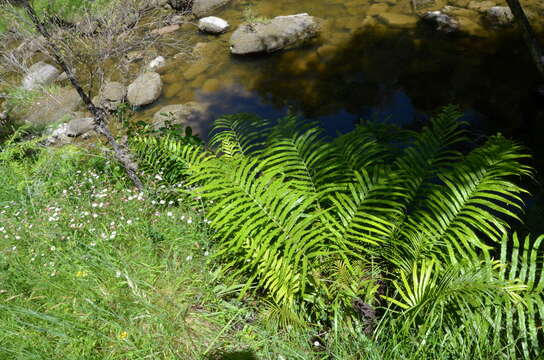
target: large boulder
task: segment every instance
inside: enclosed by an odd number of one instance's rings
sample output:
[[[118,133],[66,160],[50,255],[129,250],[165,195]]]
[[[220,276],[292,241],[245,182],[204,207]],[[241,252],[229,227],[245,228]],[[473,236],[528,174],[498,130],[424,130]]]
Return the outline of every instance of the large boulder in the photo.
[[[206,106],[200,103],[194,102],[190,102],[183,104],[178,104],[165,106],[155,113],[153,117],[153,125],[155,129],[159,129],[168,124],[173,125],[181,124],[182,125],[194,127],[204,115],[206,111]]]
[[[130,104],[134,106],[142,106],[150,104],[159,98],[161,94],[163,84],[160,75],[155,72],[147,72],[142,74],[132,83],[128,87],[127,97]]]
[[[103,87],[98,96],[94,100],[95,104],[109,111],[115,111],[125,100],[127,96],[127,90],[126,86],[118,82],[107,82]]]
[[[57,79],[61,72],[55,67],[51,65],[41,61],[34,64],[29,68],[27,73],[23,80],[22,87],[26,90],[33,90],[43,86],[47,86]]]
[[[231,51],[234,54],[247,54],[263,52],[271,52],[287,48],[314,37],[318,34],[319,28],[317,19],[305,13],[296,15],[284,16],[278,16],[267,22],[251,23],[246,23],[239,26],[230,39]]]
[[[229,23],[221,18],[210,16],[211,17],[206,17],[199,20],[198,25],[199,30],[203,32],[214,34],[219,34],[223,33],[227,31],[229,27]]]
[[[214,11],[221,7],[226,5],[232,0],[194,0],[192,7],[192,13],[197,17],[202,17],[210,15]]]

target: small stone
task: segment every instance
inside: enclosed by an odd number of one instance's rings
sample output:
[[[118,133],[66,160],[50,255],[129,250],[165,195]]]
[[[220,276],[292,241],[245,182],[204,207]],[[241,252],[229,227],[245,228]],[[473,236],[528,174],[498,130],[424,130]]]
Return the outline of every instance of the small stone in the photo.
[[[148,69],[149,70],[154,71],[158,70],[166,65],[166,61],[164,57],[162,56],[158,56],[149,63],[147,67]]]
[[[229,23],[221,18],[210,16],[211,17],[206,17],[199,20],[198,24],[198,28],[203,32],[214,34],[221,34],[227,31],[229,27]]]

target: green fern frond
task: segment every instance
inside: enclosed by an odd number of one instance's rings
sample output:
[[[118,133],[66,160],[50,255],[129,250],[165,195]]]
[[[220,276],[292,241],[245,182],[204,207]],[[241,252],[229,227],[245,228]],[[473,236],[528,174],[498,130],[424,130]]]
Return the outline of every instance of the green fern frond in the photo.
[[[544,341],[544,234],[533,240],[528,236],[520,242],[518,235],[514,233],[511,239],[507,236],[503,237],[500,250],[500,261],[503,265],[499,273],[499,278],[504,281],[519,281],[527,287],[526,291],[522,294],[523,302],[514,303],[506,302],[503,307],[492,307],[494,328],[496,332],[495,336],[499,338],[506,336],[508,342],[516,345],[519,352],[526,359],[538,358],[542,351],[541,345]],[[513,346],[509,352],[513,359],[518,355]]]
[[[485,145],[475,150],[461,162],[457,164],[447,173],[438,174],[442,185],[433,185],[426,200],[422,203],[421,208],[408,218],[404,235],[408,237],[423,234],[445,245],[447,250],[443,257],[454,263],[460,256],[475,258],[477,248],[486,251],[490,248],[486,241],[499,242],[508,227],[508,218],[519,219],[518,213],[523,210],[521,196],[527,192],[509,179],[513,176],[531,175],[529,168],[521,164],[520,160],[525,157],[518,145],[499,136],[494,136]]]
[[[461,159],[461,153],[455,150],[454,146],[462,142],[466,141],[465,132],[462,127],[465,124],[458,120],[462,115],[458,108],[453,106],[442,108],[442,110],[439,114],[431,119],[430,125],[424,128],[420,134],[416,136],[415,143],[405,149],[404,154],[399,157],[396,162],[396,167],[400,170],[400,174],[405,182],[408,191],[405,204],[409,204],[425,196],[426,187],[428,184],[428,180],[432,179],[444,170],[450,168],[451,164]]]
[[[324,214],[325,222],[333,234],[344,241],[348,248],[361,254],[368,253],[372,248],[386,241],[391,237],[395,227],[395,219],[403,215],[396,204],[403,195],[402,189],[396,188],[394,183],[390,176],[390,171],[386,166],[373,168],[370,173],[364,170],[354,173],[354,182],[347,185],[347,192],[337,192],[329,198],[332,205],[332,211]]]
[[[265,139],[264,131],[270,127],[269,121],[254,115],[245,113],[233,115],[223,116],[215,121],[210,142],[210,146],[231,156],[237,153],[248,154],[257,151],[262,148],[263,143]]]
[[[270,291],[279,305],[292,300],[296,293],[304,290],[307,268],[317,256],[328,254],[321,246],[326,242],[323,229],[312,227],[318,214],[314,212],[315,195],[301,193],[294,191],[285,185],[282,179],[273,174],[262,173],[263,165],[260,159],[250,159],[241,156],[228,160],[229,166],[225,166],[221,158],[207,162],[205,169],[193,177],[193,182],[203,184],[199,190],[203,196],[213,198],[216,202],[209,211],[208,216],[221,241],[219,255],[234,258],[233,266],[240,272],[255,274],[262,286]]]
[[[162,177],[168,182],[173,184],[188,176],[189,167],[198,165],[205,157],[205,153],[202,147],[195,145],[184,144],[183,142],[171,136],[168,135],[163,137],[145,136],[139,136],[131,139],[131,147],[135,153],[139,160],[140,169],[145,172],[152,174],[163,173]]]
[[[348,173],[342,174],[344,182],[351,180],[349,174],[369,168],[370,166],[393,162],[393,155],[392,147],[387,145],[387,141],[380,136],[377,137],[370,125],[364,126],[359,125],[352,131],[337,138],[332,144],[335,146],[337,159],[342,165],[342,169]]]
[[[286,184],[296,190],[304,193],[317,195],[317,199],[323,199],[327,193],[340,189],[335,181],[338,164],[333,161],[334,148],[323,140],[323,130],[319,128],[313,128],[303,133],[296,132],[271,140],[266,150],[262,155],[265,172],[284,177]]]
[[[400,279],[392,281],[397,293],[396,297],[383,296],[384,299],[398,307],[405,322],[405,331],[417,326],[420,331],[426,331],[436,326],[445,328],[458,326],[465,319],[484,310],[491,304],[496,304],[505,300],[510,301],[519,299],[519,294],[525,290],[525,286],[519,282],[501,279],[496,276],[493,263],[487,262],[474,263],[466,262],[453,264],[443,268],[433,260],[423,260],[420,264],[415,263],[410,272],[400,271]]]

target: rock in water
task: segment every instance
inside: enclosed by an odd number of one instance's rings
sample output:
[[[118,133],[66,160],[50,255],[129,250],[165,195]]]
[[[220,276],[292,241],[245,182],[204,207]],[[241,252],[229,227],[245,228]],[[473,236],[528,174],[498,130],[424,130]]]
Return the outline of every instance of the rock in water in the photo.
[[[143,106],[152,103],[160,97],[162,90],[162,81],[160,75],[155,72],[147,72],[140,75],[133,83],[129,85],[127,96],[129,103],[134,106]]]
[[[199,20],[198,24],[198,28],[202,31],[208,33],[215,34],[219,34],[223,33],[227,31],[229,27],[229,23],[221,18],[210,16],[211,17],[206,17]]]
[[[267,22],[251,23],[246,23],[239,26],[230,39],[231,48],[231,53],[236,54],[246,54],[264,52],[271,52],[287,48],[316,36],[318,34],[319,26],[316,18],[304,13],[295,15],[285,16],[278,16]]]
[[[192,12],[195,16],[199,17],[203,17],[211,14],[215,10],[228,4],[232,0],[194,0],[192,7]]]
[[[427,22],[431,23],[435,26],[436,30],[447,33],[451,33],[455,32],[459,30],[459,22],[452,17],[440,11],[432,11],[425,13],[422,17],[422,19]]]
[[[22,87],[26,90],[33,90],[42,86],[46,86],[52,83],[60,74],[59,70],[53,66],[46,63],[40,61],[32,65],[29,69],[25,77],[24,76]]]
[[[507,26],[511,25],[513,23],[514,17],[509,7],[503,6],[495,6],[490,8],[485,11],[485,17],[489,24],[496,27]]]

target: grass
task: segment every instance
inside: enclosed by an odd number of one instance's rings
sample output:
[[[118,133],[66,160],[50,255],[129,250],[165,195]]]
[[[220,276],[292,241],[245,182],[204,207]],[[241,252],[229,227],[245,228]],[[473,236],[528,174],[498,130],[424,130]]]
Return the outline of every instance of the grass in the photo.
[[[310,325],[279,327],[283,311],[255,298],[236,299],[239,284],[226,282],[221,272],[221,264],[214,256],[214,246],[205,213],[206,205],[198,199],[172,196],[172,189],[160,184],[160,173],[148,180],[146,193],[137,192],[126,183],[119,168],[103,157],[99,151],[75,148],[43,149],[36,145],[26,145],[23,151],[7,145],[0,154],[0,335],[0,359],[362,359],[496,359],[502,350],[492,346],[488,338],[474,329],[459,329],[459,333],[427,337],[426,342],[398,335],[393,324],[382,327],[373,341],[364,335],[363,325],[339,320],[329,329],[319,329]]]
[[[91,12],[98,11],[105,5],[112,1],[110,0],[97,0],[93,1],[83,0],[33,0],[31,2],[39,16],[46,16],[51,13],[67,22],[77,22],[78,18],[86,11],[90,10]],[[19,21],[19,16],[24,16],[22,9],[17,6],[13,7],[8,4],[4,5],[0,5],[0,34],[4,32],[10,27],[10,23],[14,21]]]

